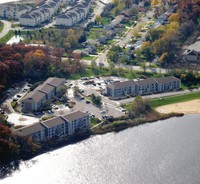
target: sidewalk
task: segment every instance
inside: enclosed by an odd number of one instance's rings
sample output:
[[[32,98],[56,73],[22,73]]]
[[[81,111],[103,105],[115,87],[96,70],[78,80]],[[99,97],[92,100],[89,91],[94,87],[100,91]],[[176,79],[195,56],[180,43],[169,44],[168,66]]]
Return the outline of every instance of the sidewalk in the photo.
[[[4,27],[1,33],[0,34],[0,38],[4,37],[9,31],[11,28],[11,23],[7,21],[3,20],[0,20],[4,23]]]

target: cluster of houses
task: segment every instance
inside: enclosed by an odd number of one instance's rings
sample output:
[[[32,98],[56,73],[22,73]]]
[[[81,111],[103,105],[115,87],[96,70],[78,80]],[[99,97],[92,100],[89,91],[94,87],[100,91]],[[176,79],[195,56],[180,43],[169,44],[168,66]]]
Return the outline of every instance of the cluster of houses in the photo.
[[[57,95],[57,90],[58,92],[59,88],[65,84],[65,79],[61,78],[51,77],[52,78],[48,78],[44,83],[40,85],[32,91],[27,94],[26,96],[21,99],[21,103],[22,111],[25,112],[31,112],[40,110],[46,102],[50,100]]]
[[[46,121],[38,122],[28,126],[23,127],[19,129],[14,130],[13,133],[14,133],[21,136],[27,136],[32,137],[32,138],[35,142],[39,142],[39,143],[66,137],[70,136],[77,132],[88,130],[89,128],[90,119],[88,114],[80,111],[76,111],[62,116],[58,116],[47,120]]]
[[[31,11],[32,7],[27,5],[23,5],[7,4],[2,4],[0,7],[0,17],[4,19],[8,19],[19,20],[19,17],[26,13]]]
[[[106,92],[108,97],[112,99],[117,99],[126,98],[131,96],[142,95],[146,95],[156,93],[160,93],[170,91],[174,91],[179,89],[181,84],[181,80],[175,77],[171,76],[167,77],[157,78],[151,78],[140,80],[130,80],[122,82],[117,82],[110,84],[106,86]]]
[[[38,7],[31,10],[31,11],[24,14],[19,17],[19,19],[20,25],[25,26],[34,27],[40,25],[44,22],[46,21],[50,21],[52,19],[53,15],[55,15],[60,7],[61,7],[62,0],[48,0],[38,5]]]
[[[72,26],[82,21],[86,18],[88,14],[92,4],[92,0],[77,0],[79,1],[74,1],[74,2],[70,4],[70,8],[64,13],[56,17],[56,25],[61,26]]]
[[[200,37],[198,37],[196,41],[196,42],[189,46],[183,54],[183,60],[187,62],[199,62],[200,60]]]

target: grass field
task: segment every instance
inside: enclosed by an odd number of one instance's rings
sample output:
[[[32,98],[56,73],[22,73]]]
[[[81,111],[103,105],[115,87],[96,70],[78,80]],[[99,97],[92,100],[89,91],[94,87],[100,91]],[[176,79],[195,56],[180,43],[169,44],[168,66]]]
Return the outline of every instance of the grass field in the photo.
[[[95,59],[95,56],[89,56],[91,55],[87,56],[83,56],[82,59],[85,60],[91,60]]]
[[[4,27],[4,23],[0,21],[0,33],[1,33]]]
[[[170,97],[166,97],[159,99],[154,99],[150,100],[150,103],[152,106],[154,108],[165,105],[173,104],[176,103],[189,101],[197,99],[200,99],[200,92],[194,92],[192,93],[181,95]]]
[[[8,42],[14,35],[14,31],[12,30],[11,30],[7,33],[9,34],[7,34],[3,37],[0,39],[0,44],[4,44]]]

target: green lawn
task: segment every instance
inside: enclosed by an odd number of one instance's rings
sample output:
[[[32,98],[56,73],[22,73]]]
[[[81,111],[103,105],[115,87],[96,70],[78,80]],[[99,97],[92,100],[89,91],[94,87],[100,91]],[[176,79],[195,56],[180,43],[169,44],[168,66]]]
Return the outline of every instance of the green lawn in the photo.
[[[103,28],[91,28],[88,34],[87,39],[96,39],[102,36],[103,34]]]
[[[165,105],[177,103],[182,102],[184,102],[196,99],[200,99],[200,92],[194,92],[192,93],[181,95],[170,97],[166,97],[158,99],[152,99],[150,102],[150,103],[152,106],[154,108]]]
[[[123,69],[113,68],[111,69],[107,67],[102,67],[101,69],[98,67],[92,68],[89,66],[88,65],[85,71],[85,72],[73,74],[69,77],[69,79],[76,80],[81,78],[82,77],[99,76],[106,76],[110,75],[122,77],[129,79],[141,78],[148,77],[159,77],[164,76],[159,74],[153,73],[146,73],[139,71],[132,71],[128,69]]]
[[[106,17],[101,17],[102,24],[105,25],[109,24],[110,22],[110,18]]]
[[[11,23],[11,28],[16,28],[20,27],[20,25],[16,23],[12,24]]]
[[[91,56],[90,55],[86,56],[83,56],[82,59],[85,60],[92,60],[96,57],[95,56]]]
[[[10,30],[7,35],[6,35],[0,39],[0,44],[4,44],[8,42],[14,35],[14,31],[12,30]]]
[[[4,23],[0,21],[0,33],[1,33],[4,27]]]

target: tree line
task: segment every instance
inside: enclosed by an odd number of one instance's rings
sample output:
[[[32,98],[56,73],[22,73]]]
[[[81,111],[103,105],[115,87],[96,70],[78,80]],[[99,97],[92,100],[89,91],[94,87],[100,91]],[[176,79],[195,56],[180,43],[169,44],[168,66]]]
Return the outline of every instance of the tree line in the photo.
[[[63,48],[54,48],[38,46],[29,46],[22,44],[4,45],[0,45],[0,89],[2,90],[17,80],[21,80],[27,78],[36,81],[44,79],[51,76],[66,77],[70,76],[70,75],[75,73],[84,71],[85,67],[81,62],[79,57],[71,58],[69,53],[68,59],[63,61],[62,57],[65,52]]]

